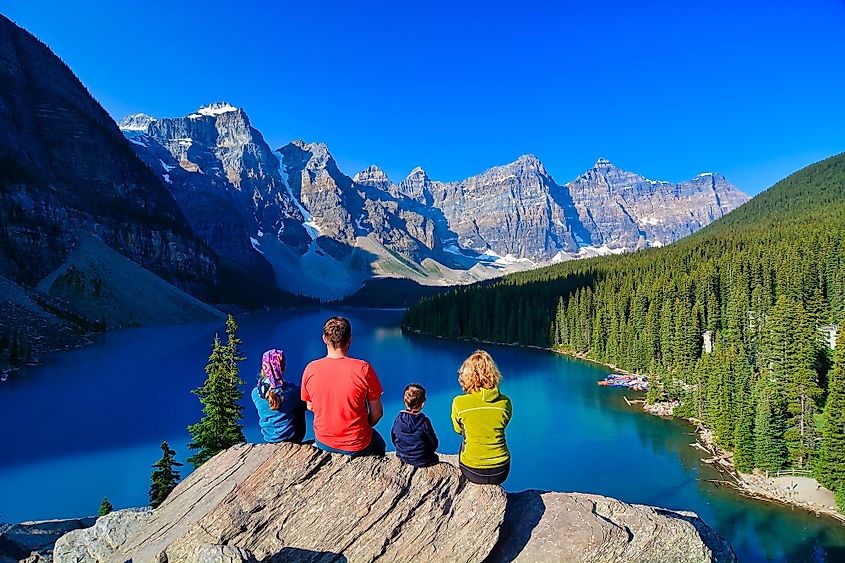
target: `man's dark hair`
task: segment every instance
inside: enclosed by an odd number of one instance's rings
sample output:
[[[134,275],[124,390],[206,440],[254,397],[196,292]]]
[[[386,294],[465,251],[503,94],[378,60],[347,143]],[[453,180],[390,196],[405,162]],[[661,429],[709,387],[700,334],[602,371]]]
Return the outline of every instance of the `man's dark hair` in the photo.
[[[424,387],[416,383],[412,383],[407,386],[404,391],[404,403],[409,410],[420,410],[425,402],[426,400],[426,393]]]
[[[323,334],[327,342],[332,348],[337,349],[341,348],[350,342],[352,334],[350,322],[346,318],[335,316],[328,319],[325,323],[323,329]]]

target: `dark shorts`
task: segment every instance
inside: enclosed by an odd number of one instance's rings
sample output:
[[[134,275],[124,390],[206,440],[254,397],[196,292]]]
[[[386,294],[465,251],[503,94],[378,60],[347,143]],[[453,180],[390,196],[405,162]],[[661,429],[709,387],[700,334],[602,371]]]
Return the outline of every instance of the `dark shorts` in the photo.
[[[508,477],[510,469],[510,461],[503,466],[492,468],[471,468],[459,463],[461,472],[466,479],[472,483],[498,485],[502,484]]]
[[[373,428],[371,441],[369,445],[360,451],[355,452],[342,450],[322,444],[319,440],[315,440],[315,444],[320,450],[347,455],[352,457],[375,456],[384,456],[386,449],[386,444],[382,436]]]

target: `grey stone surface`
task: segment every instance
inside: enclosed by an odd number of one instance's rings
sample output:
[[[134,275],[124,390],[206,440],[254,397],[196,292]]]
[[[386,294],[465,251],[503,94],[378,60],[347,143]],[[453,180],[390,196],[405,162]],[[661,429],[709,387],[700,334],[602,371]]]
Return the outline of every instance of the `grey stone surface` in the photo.
[[[25,560],[34,562],[41,561],[50,561],[52,557],[53,546],[58,538],[71,531],[93,526],[95,518],[90,518],[82,518],[51,520],[13,524],[0,524],[0,562]]]
[[[461,477],[453,456],[442,456],[440,465],[416,470],[390,455],[383,458],[352,458],[292,444],[243,444],[221,453],[184,480],[156,511],[120,511],[100,519],[94,527],[66,534],[55,546],[56,562],[111,561],[159,562],[164,561],[506,561],[736,561],[729,545],[694,515],[625,503],[597,495],[530,491],[506,495],[502,487],[471,485]]]
[[[53,561],[72,563],[124,561],[117,554],[129,537],[152,518],[153,509],[145,508],[118,510],[98,518],[94,526],[70,532],[57,540],[53,550]]]
[[[502,488],[471,485],[462,479],[457,469],[446,463],[420,471],[401,463],[394,457],[352,459],[344,455],[324,453],[310,446],[260,444],[236,446],[209,461],[179,485],[164,504],[143,520],[136,521],[134,530],[116,546],[113,521],[101,519],[94,528],[66,535],[56,546],[55,561],[93,561],[102,556],[113,560],[154,561],[190,561],[202,545],[228,545],[248,550],[259,560],[287,561],[370,560],[401,561],[440,560],[481,561],[494,546],[505,511],[506,498]]]
[[[601,496],[576,493],[555,493],[535,491],[508,494],[508,505],[505,520],[500,533],[500,541],[487,559],[487,563],[547,561],[605,562],[610,561],[643,562],[659,561],[669,563],[718,561],[723,562],[735,562],[736,558],[729,544],[693,514],[675,512],[647,506],[627,504],[617,500]]]

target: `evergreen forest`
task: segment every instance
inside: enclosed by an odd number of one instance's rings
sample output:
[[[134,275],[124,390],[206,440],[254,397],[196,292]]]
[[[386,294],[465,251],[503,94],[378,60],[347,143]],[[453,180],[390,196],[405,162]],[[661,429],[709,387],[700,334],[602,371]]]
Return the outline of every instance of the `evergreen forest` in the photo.
[[[649,377],[648,402],[677,401],[675,415],[696,419],[713,430],[717,444],[734,452],[734,463],[740,471],[797,469],[809,472],[845,499],[845,351],[832,347],[837,325],[841,341],[845,296],[845,154],[840,154],[796,172],[718,221],[673,245],[622,255],[567,262],[453,290],[424,299],[407,311],[403,325],[412,330],[450,337],[553,348]]]

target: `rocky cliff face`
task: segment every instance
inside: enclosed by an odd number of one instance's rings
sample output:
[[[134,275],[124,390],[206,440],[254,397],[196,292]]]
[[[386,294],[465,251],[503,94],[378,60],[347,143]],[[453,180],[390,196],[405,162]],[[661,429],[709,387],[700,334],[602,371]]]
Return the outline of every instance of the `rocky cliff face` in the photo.
[[[0,273],[29,287],[60,265],[75,242],[77,231],[92,233],[129,258],[196,295],[206,298],[214,298],[217,267],[213,253],[193,234],[170,193],[132,151],[115,124],[72,73],[45,45],[4,17],[0,15]]]
[[[224,258],[248,270],[256,270],[268,266],[255,249],[253,241],[268,233],[275,235],[288,244],[298,248],[305,245],[308,237],[302,225],[303,217],[289,195],[279,169],[279,160],[256,129],[252,127],[245,112],[224,102],[218,102],[202,107],[185,117],[157,119],[141,114],[130,115],[118,124],[137,153],[168,187],[194,230]]]
[[[738,190],[719,174],[703,173],[690,180],[677,184],[652,180],[620,169],[601,157],[592,169],[566,185],[579,217],[589,235],[588,242],[595,247],[621,248],[627,250],[668,244],[692,233],[748,201],[748,196]]]
[[[158,509],[118,511],[100,519],[94,527],[65,534],[56,544],[53,557],[56,562],[133,561],[429,561],[736,561],[730,546],[695,516],[641,506],[633,506],[595,495],[529,492],[508,495],[498,486],[480,486],[467,483],[453,464],[445,463],[419,470],[403,464],[394,457],[352,459],[342,455],[322,452],[312,447],[287,444],[237,445],[212,459],[184,480]]]
[[[321,298],[347,295],[372,276],[404,277],[428,284],[465,283],[562,260],[664,245],[692,232],[744,202],[748,198],[717,174],[704,174],[681,184],[658,182],[617,169],[603,158],[588,172],[564,186],[557,184],[536,156],[528,155],[460,182],[432,181],[421,167],[396,185],[378,166],[370,166],[351,178],[340,171],[326,144],[294,141],[272,153],[243,110],[222,102],[206,106],[184,118],[158,119],[138,113],[123,119],[120,126],[138,153],[170,188],[194,229],[222,255],[244,266],[255,260],[269,262],[280,287]],[[339,280],[333,288],[326,285],[326,276]]]

